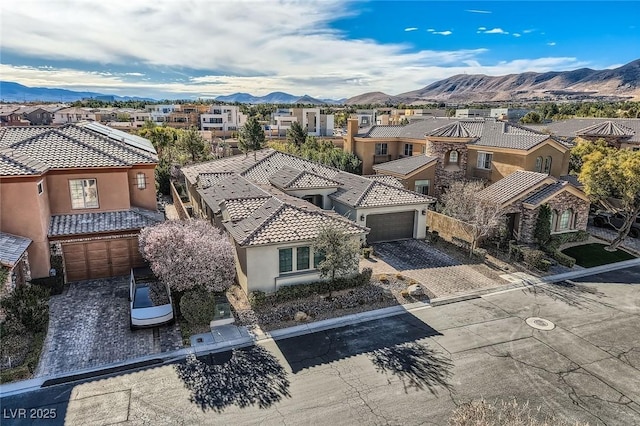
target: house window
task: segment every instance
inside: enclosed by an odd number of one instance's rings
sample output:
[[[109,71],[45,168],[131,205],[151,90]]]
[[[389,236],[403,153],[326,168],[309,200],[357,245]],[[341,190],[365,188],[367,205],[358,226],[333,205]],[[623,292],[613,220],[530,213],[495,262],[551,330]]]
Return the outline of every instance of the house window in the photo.
[[[573,213],[571,209],[569,209],[564,211],[560,217],[558,224],[558,230],[561,231],[567,230],[571,228],[571,220],[573,217]]]
[[[422,154],[426,154],[426,145],[422,145],[421,148],[421,152]]]
[[[141,173],[137,173],[136,178],[137,189],[145,189],[146,187],[146,176],[145,174],[140,172]]]
[[[309,269],[310,259],[310,247],[298,247],[296,250],[296,270],[304,270]]]
[[[314,257],[313,255],[314,261],[314,268],[318,268],[319,264],[325,260],[325,254],[321,251],[317,250],[319,251],[314,251]]]
[[[286,249],[279,249],[279,272],[282,273],[291,272],[293,269],[293,251],[291,247]]]
[[[41,195],[44,191],[44,185],[42,180],[37,183],[37,189],[38,195]]]
[[[538,172],[542,172],[542,157],[537,157],[536,160],[535,167],[535,171]]]
[[[413,144],[405,144],[404,147],[404,155],[407,156],[412,156],[413,154]]]
[[[454,150],[449,152],[449,156],[448,163],[451,164],[457,164],[458,162],[458,152]]]
[[[482,152],[478,152],[477,164],[477,168],[482,169],[490,170],[491,168],[492,157],[492,153]]]
[[[78,180],[71,180],[69,181],[71,197],[71,206],[73,209],[94,208],[98,208],[97,179],[80,179]]]
[[[375,146],[375,155],[387,155],[388,150],[387,145],[387,143],[376,143]]]
[[[415,192],[426,195],[428,195],[429,192],[430,180],[416,180],[415,183]]]
[[[552,159],[552,157],[551,156],[547,156],[544,160],[544,164],[543,173],[549,174],[551,169]]]

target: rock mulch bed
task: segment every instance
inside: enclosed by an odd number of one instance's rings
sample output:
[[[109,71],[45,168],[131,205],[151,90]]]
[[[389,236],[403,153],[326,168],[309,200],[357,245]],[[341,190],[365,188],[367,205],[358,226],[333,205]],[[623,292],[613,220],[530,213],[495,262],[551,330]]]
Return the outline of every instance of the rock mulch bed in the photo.
[[[381,274],[372,277],[370,283],[360,287],[334,292],[329,299],[328,294],[319,294],[295,300],[279,303],[268,302],[258,308],[252,309],[245,294],[240,287],[234,287],[227,294],[233,308],[236,319],[236,324],[252,328],[258,325],[264,330],[268,331],[297,325],[303,322],[311,322],[321,320],[398,305],[412,303],[418,301],[426,301],[436,296],[428,289],[423,287],[412,296],[407,290],[409,286],[416,286],[416,282],[400,274]]]

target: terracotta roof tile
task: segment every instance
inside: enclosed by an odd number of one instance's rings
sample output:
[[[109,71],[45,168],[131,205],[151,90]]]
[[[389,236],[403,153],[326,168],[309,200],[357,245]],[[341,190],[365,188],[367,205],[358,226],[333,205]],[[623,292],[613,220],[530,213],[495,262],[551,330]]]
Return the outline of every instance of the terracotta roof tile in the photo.
[[[519,196],[524,195],[534,187],[548,178],[548,174],[519,170],[494,183],[478,193],[480,198],[502,204]]]
[[[133,230],[137,230],[154,224],[163,220],[157,213],[142,209],[131,209],[122,211],[55,215],[51,216],[50,224],[48,233],[49,237],[67,236]]]

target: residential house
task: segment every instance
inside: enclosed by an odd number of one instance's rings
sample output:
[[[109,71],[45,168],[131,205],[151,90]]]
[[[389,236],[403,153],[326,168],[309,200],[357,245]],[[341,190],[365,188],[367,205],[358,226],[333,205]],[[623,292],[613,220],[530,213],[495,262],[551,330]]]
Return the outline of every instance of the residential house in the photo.
[[[166,121],[168,126],[176,128],[185,129],[192,127],[200,128],[200,114],[208,112],[209,107],[206,105],[201,105],[181,104],[176,106],[169,114]]]
[[[76,123],[89,120],[96,121],[96,109],[92,108],[76,107],[69,107],[60,109],[54,112],[53,123],[55,125],[60,125],[72,123]]]
[[[22,126],[29,125],[29,121],[24,118],[20,112],[20,107],[11,105],[3,105],[0,109],[0,127],[17,126]]]
[[[317,277],[307,261],[311,256],[306,248],[296,255],[297,246],[308,247],[323,224],[332,223],[342,227],[355,238],[365,239],[368,243],[405,238],[424,238],[426,234],[426,217],[428,210],[435,200],[425,195],[412,192],[386,182],[348,173],[294,156],[269,149],[263,149],[247,156],[240,155],[189,166],[182,169],[184,176],[193,216],[207,218],[215,225],[228,231],[236,245],[238,275],[246,290],[251,291],[263,285],[270,292],[279,286],[312,280]],[[269,247],[262,250],[251,249],[252,245]],[[306,272],[297,277],[294,273],[298,268]],[[296,265],[301,255],[301,267],[289,265]],[[174,197],[176,203],[181,204],[180,198]]]
[[[437,158],[424,155],[415,155],[379,164],[373,166],[374,171],[378,174],[370,177],[383,176],[388,176],[394,178],[403,187],[425,195],[434,195],[435,191],[434,187]]]
[[[200,129],[203,131],[210,131],[218,137],[229,137],[246,123],[247,117],[246,115],[240,112],[240,106],[215,105],[211,105],[207,113],[200,114]]]
[[[640,150],[640,119],[587,118],[575,118],[566,120],[552,122],[539,125],[528,125],[527,127],[539,131],[546,132],[556,137],[572,141],[579,139],[593,141],[600,139],[604,140],[612,146],[623,149]]]
[[[507,121],[517,121],[533,110],[529,109],[502,108],[492,108],[489,113],[489,117]]]
[[[413,122],[405,126],[375,126],[358,134],[357,120],[349,120],[347,134],[344,138],[344,150],[356,154],[363,161],[363,173],[387,173],[404,180],[402,173],[411,170],[416,160],[406,160],[405,157],[425,155],[438,161],[423,161],[421,172],[427,180],[427,175],[433,176],[433,181],[429,182],[430,194],[438,196],[452,180],[467,179],[481,179],[489,183],[495,182],[517,170],[526,170],[542,172],[558,177],[567,173],[570,154],[569,147],[554,137],[513,124],[492,119],[474,119],[460,120],[444,118],[435,118]],[[395,173],[380,165],[388,161],[403,159],[388,167],[400,167]],[[415,182],[407,181],[407,189],[415,190]]]
[[[8,127],[0,130],[0,231],[32,240],[27,250],[32,278],[49,276],[52,255],[62,255],[67,280],[71,281],[127,274],[130,268],[143,263],[138,250],[137,236],[140,229],[161,220],[157,213],[154,171],[158,160],[156,152],[148,140],[116,130],[95,122],[84,122],[58,127]]]
[[[53,121],[54,113],[46,109],[41,106],[28,106],[20,108],[19,112],[22,114],[23,118],[29,121],[30,125],[51,125]]]
[[[22,285],[31,279],[27,251],[28,248],[31,243],[30,239],[2,232],[0,232],[0,268],[6,268],[9,273],[6,282],[0,282],[0,296],[4,295],[11,291],[17,286]]]
[[[552,211],[551,230],[552,235],[586,230],[587,225],[590,201],[584,193],[569,182],[543,173],[519,170],[478,192],[478,197],[497,203],[507,212],[507,232],[515,240],[525,243],[535,243],[534,232],[541,206],[548,205]]]
[[[322,109],[318,108],[283,108],[277,109],[272,116],[271,130],[276,130],[276,135],[281,136],[286,135],[286,131],[290,128],[293,122],[298,122],[307,132],[311,136],[332,136],[334,127],[334,114],[325,114]]]
[[[459,119],[478,118],[485,118],[490,116],[490,109],[456,109],[455,114],[455,118]]]

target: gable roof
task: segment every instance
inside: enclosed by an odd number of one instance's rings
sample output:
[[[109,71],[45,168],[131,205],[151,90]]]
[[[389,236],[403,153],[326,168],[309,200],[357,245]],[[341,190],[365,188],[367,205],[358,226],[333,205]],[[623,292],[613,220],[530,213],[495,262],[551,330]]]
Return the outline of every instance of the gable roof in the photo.
[[[404,188],[404,187],[401,181],[397,178],[396,177],[384,174],[379,174],[375,175],[367,175],[363,176],[363,177],[376,181],[382,182],[388,184],[388,185],[400,188]]]
[[[425,166],[438,160],[436,157],[430,157],[423,155],[419,155],[417,156],[411,156],[387,162],[374,165],[373,168],[376,172],[385,172],[403,175],[408,175]]]
[[[267,198],[271,197],[268,193],[237,173],[233,173],[218,182],[213,186],[198,190],[199,194],[215,214],[220,211],[220,203],[227,200],[253,199],[258,198]]]
[[[546,174],[529,171],[518,170],[490,185],[477,194],[480,198],[500,204],[504,204],[526,193],[536,187],[550,177]]]
[[[0,232],[0,264],[5,266],[12,267],[18,262],[33,240],[7,233]]]
[[[38,174],[51,169],[130,166],[136,164],[155,164],[158,160],[155,150],[151,151],[148,147],[141,148],[141,144],[133,144],[129,141],[116,139],[110,137],[91,129],[75,124],[70,124],[62,127],[6,127],[0,130],[0,153],[3,158],[2,162],[4,166],[0,170],[1,175],[23,175]],[[20,163],[24,166],[15,166]]]
[[[565,186],[570,185],[568,181],[556,181],[556,182],[545,184],[536,190],[531,193],[524,199],[522,201],[527,204],[536,205],[536,206],[541,203],[545,200],[561,191]]]
[[[551,138],[549,135],[539,133],[529,129],[509,123],[495,120],[485,120],[482,130],[482,133],[478,140],[471,144],[472,145],[489,147],[504,148],[522,150],[528,150]]]
[[[340,185],[337,181],[323,177],[317,174],[304,170],[300,170],[286,166],[269,177],[269,182],[278,187],[284,189],[328,188],[335,187]]]

